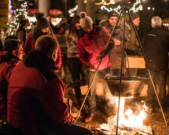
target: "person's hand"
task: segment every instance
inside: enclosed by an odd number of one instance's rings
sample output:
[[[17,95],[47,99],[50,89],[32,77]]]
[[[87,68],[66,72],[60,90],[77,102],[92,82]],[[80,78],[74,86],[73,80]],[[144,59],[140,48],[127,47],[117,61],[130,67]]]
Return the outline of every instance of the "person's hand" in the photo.
[[[92,65],[90,65],[89,70],[91,71],[95,71],[97,69]]]
[[[116,39],[112,39],[114,40],[114,45],[121,45],[121,41]]]
[[[75,120],[71,114],[71,122],[69,123],[74,124],[75,122]]]
[[[69,112],[68,116],[64,119],[65,122],[71,124],[75,123],[75,120],[71,114]]]

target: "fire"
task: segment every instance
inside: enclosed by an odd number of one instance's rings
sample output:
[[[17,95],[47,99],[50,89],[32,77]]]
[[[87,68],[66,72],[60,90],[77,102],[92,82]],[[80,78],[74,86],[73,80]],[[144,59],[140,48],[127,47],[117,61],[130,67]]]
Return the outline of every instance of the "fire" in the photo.
[[[138,129],[142,129],[144,126],[143,121],[146,117],[146,112],[148,108],[149,107],[146,107],[145,102],[143,106],[138,106],[136,107],[140,109],[137,110],[137,114],[133,114],[135,113],[130,109],[126,109],[128,110],[124,111],[125,99],[126,98],[121,98],[120,103],[119,121],[119,127],[121,128]],[[108,123],[106,124],[101,124],[100,128],[103,130],[107,131],[111,131],[117,124],[116,122],[117,118],[117,113],[115,117],[112,117],[108,118]],[[115,98],[116,104],[116,108],[118,108],[118,98]],[[142,102],[144,102],[143,100]]]
[[[138,110],[139,112],[138,114],[134,114],[132,110],[131,109],[127,109],[124,113],[124,109],[125,99],[123,98],[121,98],[120,105],[119,120],[119,127],[124,127],[122,126],[127,127],[134,128],[138,128],[142,126],[143,126],[143,121],[146,117],[147,113],[146,115],[147,106],[146,108],[145,103],[142,107],[138,107],[142,109]],[[116,103],[116,108],[118,108],[118,98],[115,98],[117,105]],[[117,113],[116,116],[117,118]]]
[[[152,135],[152,130],[150,126],[147,126],[143,124],[143,121],[146,117],[146,112],[148,109],[148,107],[146,106],[144,101],[141,101],[141,105],[139,105],[135,104],[137,108],[137,109],[134,110],[134,113],[130,108],[126,109],[128,110],[124,109],[125,102],[125,98],[121,98],[120,103],[119,119],[119,123],[118,134],[123,135],[126,133],[129,134],[135,135],[139,133],[145,134],[149,134]],[[107,123],[102,124],[101,123],[100,128],[104,134],[114,135],[116,133],[117,119],[117,113],[115,117],[112,116],[107,119]],[[118,98],[115,98],[116,104],[116,108],[118,108]]]

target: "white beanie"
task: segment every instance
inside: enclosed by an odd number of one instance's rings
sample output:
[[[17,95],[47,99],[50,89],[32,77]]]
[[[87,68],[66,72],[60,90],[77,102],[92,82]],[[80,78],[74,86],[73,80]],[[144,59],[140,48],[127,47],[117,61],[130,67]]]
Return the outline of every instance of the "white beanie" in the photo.
[[[88,16],[86,14],[83,10],[81,13],[80,11],[80,15],[79,15],[81,19],[80,20],[81,29],[82,27],[83,29],[89,26],[93,25],[93,23],[92,19]]]
[[[161,27],[162,23],[162,19],[158,16],[156,16],[151,19],[151,23],[156,27],[157,26]]]

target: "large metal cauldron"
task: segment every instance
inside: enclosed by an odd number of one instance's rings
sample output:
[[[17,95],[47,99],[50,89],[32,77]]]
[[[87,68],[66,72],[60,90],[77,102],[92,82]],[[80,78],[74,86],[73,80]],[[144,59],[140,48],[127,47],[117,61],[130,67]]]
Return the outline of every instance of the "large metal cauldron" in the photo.
[[[129,77],[131,78],[124,76],[123,75],[122,80],[121,93],[121,97],[138,97],[141,93],[146,81],[150,78],[136,77]],[[114,76],[107,76],[104,78],[108,85],[110,90],[113,95],[114,96],[118,96],[119,94],[119,93],[120,77]]]

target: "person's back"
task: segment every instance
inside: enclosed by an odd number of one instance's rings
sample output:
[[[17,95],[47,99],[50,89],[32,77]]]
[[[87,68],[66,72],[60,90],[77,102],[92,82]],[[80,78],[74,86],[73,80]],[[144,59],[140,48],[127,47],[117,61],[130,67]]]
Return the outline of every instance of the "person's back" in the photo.
[[[152,31],[148,32],[150,33],[145,34],[141,41],[143,46],[147,63],[146,63],[149,69],[151,76],[153,82],[156,87],[157,83],[159,87],[159,98],[162,106],[164,107],[166,100],[166,85],[168,66],[168,55],[169,39],[169,35],[161,30],[162,20],[160,17],[156,16],[154,16],[151,20]],[[150,110],[151,112],[154,107],[155,103],[154,99],[155,95],[153,86],[151,81],[148,82],[147,99],[147,104],[149,108],[149,112]]]
[[[168,57],[169,41],[169,34],[166,33],[162,31],[160,27],[154,27],[153,30],[146,34],[144,36],[142,39],[142,44],[144,47],[144,49],[147,61],[148,61],[148,65],[151,70],[157,70],[155,71],[162,70],[167,70],[168,68]]]
[[[32,50],[31,52],[25,60],[24,63],[20,63],[13,71],[9,82],[8,93],[8,101],[7,118],[9,133],[11,135],[21,134],[24,135],[47,135],[50,131],[55,132],[60,135],[66,135],[71,134],[70,129],[62,130],[62,128],[66,128],[64,124],[68,127],[68,123],[73,123],[74,119],[68,111],[67,105],[64,102],[64,92],[65,88],[63,83],[52,70],[56,69],[55,62],[57,58],[58,44],[55,39],[49,36],[41,36],[37,41],[35,46],[35,50]]]
[[[14,125],[18,128],[24,130],[23,134],[33,135],[37,135],[38,133],[36,123],[37,122],[34,118],[34,113],[37,109],[38,108],[40,109],[44,108],[48,113],[53,113],[52,110],[58,109],[59,105],[57,104],[61,104],[58,102],[62,102],[62,109],[60,106],[61,111],[65,110],[66,111],[67,106],[63,102],[64,101],[59,101],[59,99],[54,100],[52,97],[51,92],[57,93],[54,95],[57,96],[62,96],[61,100],[63,97],[64,88],[62,83],[57,77],[54,73],[50,73],[50,69],[44,69],[44,73],[40,72],[37,68],[33,63],[34,62],[36,62],[36,64],[40,64],[37,59],[33,61],[33,57],[27,57],[29,58],[28,62],[27,60],[23,63],[19,64],[13,71],[9,84],[8,93],[8,119],[7,119],[10,124]],[[34,100],[40,100],[39,105],[43,103],[42,108],[40,107],[42,106],[36,106],[37,108],[32,108],[33,106],[34,105],[30,102]],[[59,114],[55,114],[55,122],[57,121],[58,123],[62,121],[62,116],[57,115]],[[50,87],[51,87],[54,86],[57,88],[54,90],[60,89],[57,91],[51,91]],[[49,104],[53,104],[53,108],[48,108],[47,102],[49,102]],[[43,121],[47,122],[46,121],[44,116],[44,120],[42,116],[41,122],[39,121],[38,123],[45,122]],[[32,55],[37,55],[42,56],[37,52],[33,52]],[[45,63],[49,61],[44,59],[41,62]],[[45,76],[45,71],[48,75],[49,76]],[[41,112],[42,115],[45,112]],[[54,116],[54,113],[50,115]],[[32,61],[33,62],[31,64],[30,61]],[[46,99],[42,99],[44,98],[44,95]],[[40,58],[43,58],[43,54],[42,57]],[[31,102],[34,103],[36,102]],[[45,123],[48,124],[50,123]]]

